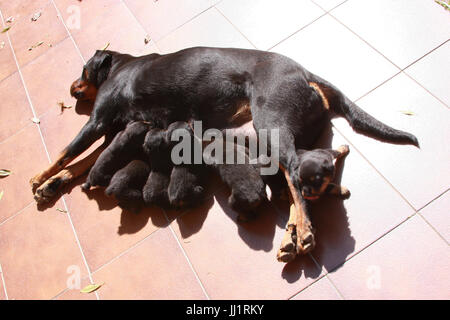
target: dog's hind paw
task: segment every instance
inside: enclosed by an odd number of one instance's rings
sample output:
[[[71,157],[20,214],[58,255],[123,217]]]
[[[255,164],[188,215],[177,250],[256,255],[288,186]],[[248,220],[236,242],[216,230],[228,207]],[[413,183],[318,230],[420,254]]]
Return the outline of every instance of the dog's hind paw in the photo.
[[[296,244],[297,240],[297,236],[295,230],[295,228],[288,228],[286,231],[279,250],[278,249],[277,256],[277,260],[280,262],[287,263],[291,261],[296,257],[297,253]]]

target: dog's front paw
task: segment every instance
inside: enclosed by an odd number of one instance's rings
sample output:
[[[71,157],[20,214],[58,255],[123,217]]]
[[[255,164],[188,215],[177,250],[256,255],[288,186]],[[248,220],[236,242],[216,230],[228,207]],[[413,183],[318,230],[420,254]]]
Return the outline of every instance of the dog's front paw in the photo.
[[[58,177],[52,177],[46,181],[38,188],[36,190],[34,194],[34,198],[37,203],[40,204],[48,203],[57,193],[60,188],[64,184],[62,178]]]
[[[39,186],[40,186],[46,181],[42,179],[42,174],[37,174],[35,177],[31,178],[29,182],[32,189],[33,194],[35,193]]]
[[[351,194],[349,190],[345,187],[341,186],[340,189],[340,198],[344,200],[349,198]]]

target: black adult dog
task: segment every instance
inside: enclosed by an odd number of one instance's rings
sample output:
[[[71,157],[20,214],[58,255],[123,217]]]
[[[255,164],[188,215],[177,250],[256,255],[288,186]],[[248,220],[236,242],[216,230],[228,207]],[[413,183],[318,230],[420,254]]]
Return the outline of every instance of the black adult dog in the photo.
[[[279,145],[279,166],[286,178],[295,206],[290,215],[297,217],[296,240],[298,253],[305,253],[315,245],[311,227],[306,221],[307,202],[302,195],[302,179],[297,175],[301,156],[295,150],[302,149],[309,150],[329,120],[329,112],[345,117],[354,130],[388,142],[418,145],[416,137],[411,134],[391,128],[375,119],[354,104],[333,85],[308,71],[291,59],[276,53],[242,49],[195,47],[164,55],[154,54],[137,57],[110,51],[97,51],[84,67],[80,78],[73,83],[70,93],[77,99],[96,100],[89,121],[49,168],[30,180],[37,202],[44,202],[56,194],[57,189],[89,168],[101,148],[90,157],[76,165],[65,168],[67,164],[84,151],[97,140],[132,121],[149,121],[164,129],[172,122],[198,120],[202,121],[204,129],[211,128],[220,129],[239,126],[252,120],[256,133],[263,129],[278,129],[280,140],[270,142]]]

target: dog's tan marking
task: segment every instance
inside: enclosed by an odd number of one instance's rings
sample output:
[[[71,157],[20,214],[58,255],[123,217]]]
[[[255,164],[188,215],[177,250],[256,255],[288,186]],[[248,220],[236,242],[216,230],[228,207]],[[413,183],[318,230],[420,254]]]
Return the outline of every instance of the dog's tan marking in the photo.
[[[314,246],[314,238],[309,218],[304,210],[301,202],[300,197],[296,191],[294,186],[290,178],[288,171],[280,164],[278,165],[284,174],[287,182],[294,207],[291,206],[290,215],[288,223],[288,232],[292,232],[295,227],[297,238],[297,253],[302,253],[304,254],[310,251]]]
[[[243,123],[248,122],[252,120],[252,117],[250,105],[248,101],[243,101],[245,102],[240,103],[237,108],[233,115],[229,118],[229,122],[233,124],[236,123]]]
[[[324,108],[327,110],[330,110],[330,107],[329,102],[326,96],[318,84],[314,82],[308,82],[309,86],[315,90],[318,93],[322,100]]]

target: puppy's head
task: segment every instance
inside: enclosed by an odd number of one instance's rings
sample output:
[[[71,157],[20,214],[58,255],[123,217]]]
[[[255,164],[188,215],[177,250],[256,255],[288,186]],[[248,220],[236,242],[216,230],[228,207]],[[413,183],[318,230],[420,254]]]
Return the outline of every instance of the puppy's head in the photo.
[[[144,152],[149,156],[156,155],[160,152],[166,151],[167,147],[167,143],[166,138],[165,131],[158,129],[154,128],[156,129],[150,129],[147,133],[145,137],[144,144],[143,143]]]
[[[111,66],[114,52],[108,51],[97,50],[93,57],[90,58],[83,68],[82,74],[80,78],[73,82],[70,91],[71,95],[78,100],[83,100],[94,101],[99,87],[107,79]]]
[[[324,193],[328,185],[333,180],[335,169],[332,156],[325,151],[320,149],[318,150],[308,151],[302,154],[299,169],[299,174],[302,193],[303,197],[308,200],[314,200],[318,199],[320,195]]]

